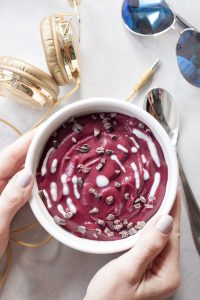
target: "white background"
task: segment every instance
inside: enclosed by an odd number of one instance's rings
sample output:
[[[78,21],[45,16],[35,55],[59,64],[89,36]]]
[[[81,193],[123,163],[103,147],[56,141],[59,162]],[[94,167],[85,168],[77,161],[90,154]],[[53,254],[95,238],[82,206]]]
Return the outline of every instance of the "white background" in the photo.
[[[121,19],[121,10],[122,0],[83,0],[80,8],[81,20],[81,42],[80,46],[81,60],[82,85],[80,91],[67,103],[84,98],[102,96],[121,98],[127,97],[142,74],[157,58],[161,59],[162,65],[150,83],[136,96],[135,103],[141,106],[145,94],[149,88],[156,86],[166,88],[174,97],[178,106],[181,120],[181,127],[179,143],[179,149],[183,164],[195,195],[200,203],[200,164],[199,160],[200,146],[200,90],[190,85],[182,78],[176,63],[175,48],[178,37],[178,33],[172,30],[156,38],[139,38],[132,35],[124,29]],[[14,255],[14,260],[11,272],[4,288],[0,293],[1,300],[41,300],[45,299],[52,300],[78,300],[83,298],[88,283],[91,278],[100,267],[117,255],[103,255],[103,256],[84,254],[63,246],[53,239],[48,245],[40,249],[26,249],[13,245]],[[40,38],[39,29],[40,20],[45,16],[57,12],[68,11],[65,0],[42,0],[38,1],[12,0],[1,0],[0,37],[0,55],[7,55],[20,58],[47,71],[47,68]],[[181,246],[181,287],[173,299],[178,300],[195,300],[199,298],[200,290],[200,261],[193,244],[183,198],[181,225],[182,229]],[[42,113],[31,110],[1,97],[0,102],[0,116],[8,119],[24,131],[34,124]],[[177,1],[169,1],[181,13],[188,17],[193,24],[200,29],[200,23],[198,13],[200,9],[199,1]],[[17,138],[12,131],[0,125],[0,148]],[[34,218],[27,204],[17,218],[14,225],[27,224]],[[31,240],[44,238],[45,234],[40,228],[36,233],[32,232],[25,238]],[[68,89],[64,87],[63,92]]]

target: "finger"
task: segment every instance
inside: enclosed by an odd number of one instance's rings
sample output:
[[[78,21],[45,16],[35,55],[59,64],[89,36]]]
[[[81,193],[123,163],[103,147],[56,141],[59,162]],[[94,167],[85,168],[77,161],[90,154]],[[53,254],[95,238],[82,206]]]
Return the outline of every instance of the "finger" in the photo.
[[[141,234],[135,247],[130,250],[125,254],[119,258],[124,270],[130,278],[137,275],[137,279],[141,277],[158,254],[163,250],[167,243],[169,239],[172,230],[173,224],[173,217],[167,215],[163,215],[165,216],[155,217],[148,223],[146,227]]]
[[[177,194],[176,200],[172,210],[171,214],[174,219],[174,223],[172,232],[166,246],[163,250],[155,259],[150,269],[150,274],[154,274],[157,276],[149,276],[148,281],[148,293],[155,294],[155,291],[158,290],[160,291],[160,284],[161,280],[166,283],[164,285],[166,299],[175,292],[178,287],[180,283],[179,257],[180,253],[180,241],[179,237],[180,233],[180,189]]]
[[[16,176],[11,179],[5,188],[0,197],[0,240],[4,238],[4,236],[8,234],[10,224],[13,218],[17,212],[25,203],[29,198],[30,197],[33,185],[33,178],[31,173],[27,170],[24,170],[19,172]]]
[[[15,142],[3,149],[0,153],[0,192],[1,192],[7,183],[10,178],[19,170],[23,163],[24,163],[27,152],[33,137],[35,133],[35,130],[33,130],[19,138]]]
[[[178,188],[178,190],[176,200],[174,204],[173,208],[171,212],[171,215],[174,219],[174,223],[173,227],[172,234],[177,233],[179,234],[180,232],[180,224],[181,208],[181,188]]]
[[[165,273],[167,269],[169,273],[165,275],[168,276],[172,271],[176,269],[178,272],[179,268],[179,264],[180,248],[180,224],[181,204],[181,193],[180,188],[178,191],[176,200],[172,210],[171,214],[174,219],[174,223],[172,233],[170,237],[169,242],[165,248],[162,252],[159,258],[160,262],[160,269],[161,271],[165,270]]]

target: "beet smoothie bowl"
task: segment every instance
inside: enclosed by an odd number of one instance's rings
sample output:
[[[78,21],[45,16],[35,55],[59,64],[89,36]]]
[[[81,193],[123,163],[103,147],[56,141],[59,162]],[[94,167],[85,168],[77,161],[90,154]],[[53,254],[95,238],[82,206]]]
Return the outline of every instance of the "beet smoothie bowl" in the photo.
[[[90,253],[97,253],[101,254],[118,252],[129,249],[135,244],[140,233],[148,221],[156,214],[168,214],[173,206],[176,194],[178,178],[178,169],[175,151],[165,131],[154,118],[137,106],[118,99],[102,98],[93,98],[84,100],[68,105],[51,116],[38,130],[31,144],[26,161],[26,166],[35,176],[35,183],[30,204],[33,212],[40,223],[54,238],[66,245],[78,250]]]

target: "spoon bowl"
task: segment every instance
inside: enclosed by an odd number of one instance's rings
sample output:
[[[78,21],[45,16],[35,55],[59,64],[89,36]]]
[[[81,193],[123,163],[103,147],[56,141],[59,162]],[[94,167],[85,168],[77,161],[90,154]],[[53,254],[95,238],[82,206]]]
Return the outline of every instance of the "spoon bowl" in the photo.
[[[179,128],[179,117],[175,100],[174,99],[170,93],[164,89],[160,88],[154,88],[148,92],[145,98],[144,103],[144,107],[143,105],[144,110],[151,114],[164,128],[168,134],[172,142],[173,146],[176,146],[178,138]]]
[[[144,110],[153,116],[162,126],[168,134],[174,147],[176,147],[178,141],[179,125],[179,119],[178,112],[174,98],[170,94],[169,92],[164,89],[160,88],[154,88],[147,93],[144,102]],[[188,209],[188,214],[192,233],[194,242],[197,250],[200,255],[200,208],[197,203],[196,199],[193,193],[184,171],[180,158],[177,150],[177,154],[179,165],[179,171],[182,184]]]

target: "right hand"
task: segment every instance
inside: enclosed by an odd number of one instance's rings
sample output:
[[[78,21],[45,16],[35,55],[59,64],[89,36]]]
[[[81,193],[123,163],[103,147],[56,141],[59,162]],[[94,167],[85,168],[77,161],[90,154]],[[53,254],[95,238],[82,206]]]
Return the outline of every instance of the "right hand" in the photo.
[[[138,240],[137,244],[129,251],[106,265],[94,276],[89,285],[84,300],[162,300],[167,298],[175,292],[179,285],[180,276],[179,273],[179,250],[180,244],[179,240],[180,224],[180,200],[178,195],[170,217],[169,215],[152,218],[145,227]]]

